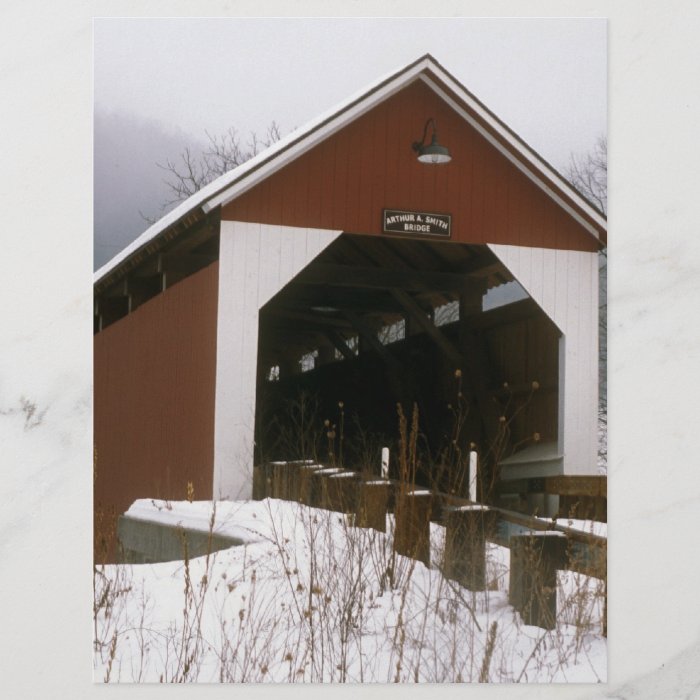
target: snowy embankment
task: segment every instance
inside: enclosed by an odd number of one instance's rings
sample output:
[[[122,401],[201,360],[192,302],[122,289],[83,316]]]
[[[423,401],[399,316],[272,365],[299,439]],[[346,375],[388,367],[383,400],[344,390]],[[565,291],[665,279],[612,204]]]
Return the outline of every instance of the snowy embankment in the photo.
[[[558,573],[558,625],[552,632],[524,625],[507,601],[509,550],[489,544],[487,572],[489,590],[475,594],[444,578],[437,567],[444,544],[444,528],[432,525],[432,568],[392,553],[390,517],[388,534],[349,526],[346,516],[269,498],[263,501],[217,503],[214,530],[220,534],[249,532],[249,543],[186,562],[106,567],[95,572],[95,681],[402,682],[598,682],[606,680],[606,640],[600,636],[603,582],[567,572]],[[202,528],[209,526],[212,504],[139,501],[129,515]]]

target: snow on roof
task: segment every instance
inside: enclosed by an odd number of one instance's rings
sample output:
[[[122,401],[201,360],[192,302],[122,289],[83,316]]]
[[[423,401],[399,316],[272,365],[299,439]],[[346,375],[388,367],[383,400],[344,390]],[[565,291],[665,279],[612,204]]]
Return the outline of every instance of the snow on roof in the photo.
[[[196,192],[153,224],[105,264],[94,273],[93,282],[96,283],[117,267],[134,253],[151,241],[168,228],[193,210],[208,198],[218,191],[220,186],[219,178]],[[224,176],[225,177],[236,171],[232,171]]]
[[[295,158],[329,135],[416,79],[430,73],[450,88],[485,120],[492,132],[508,142],[529,164],[543,178],[553,182],[581,209],[601,227],[606,228],[605,217],[583,197],[553,168],[452,76],[430,55],[426,54],[415,61],[383,76],[279,140],[249,160],[219,177],[192,195],[152,225],[108,262],[94,273],[93,283],[99,282],[135,253],[157,238],[171,226],[198,208],[206,213],[238,196],[290,160]],[[577,218],[581,219],[544,183],[539,183],[548,194]],[[502,147],[480,124],[477,129],[503,151]],[[444,92],[428,79],[426,83],[445,99]],[[598,239],[597,233],[590,224],[583,224]],[[511,157],[512,161],[524,172],[524,166]],[[258,170],[259,178],[248,177]],[[288,150],[287,159],[280,158]]]

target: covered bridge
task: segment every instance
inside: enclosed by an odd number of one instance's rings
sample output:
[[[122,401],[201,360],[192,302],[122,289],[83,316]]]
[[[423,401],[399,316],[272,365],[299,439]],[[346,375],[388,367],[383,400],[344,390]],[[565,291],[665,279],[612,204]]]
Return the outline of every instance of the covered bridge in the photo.
[[[95,390],[96,504],[122,511],[137,497],[183,499],[189,482],[196,498],[250,498],[253,464],[269,459],[324,458],[288,441],[290,435],[303,442],[307,428],[323,435],[323,419],[338,424],[342,410],[346,460],[361,460],[359,442],[396,440],[397,402],[407,414],[418,405],[424,480],[443,464],[450,449],[477,449],[488,466],[489,484],[481,483],[483,499],[491,499],[493,484],[511,479],[596,473],[598,378],[598,251],[606,244],[606,218],[429,55],[380,80],[204,188],[157,222],[95,274]],[[300,396],[308,398],[318,410],[302,424]],[[489,307],[498,289],[519,290],[494,309]]]

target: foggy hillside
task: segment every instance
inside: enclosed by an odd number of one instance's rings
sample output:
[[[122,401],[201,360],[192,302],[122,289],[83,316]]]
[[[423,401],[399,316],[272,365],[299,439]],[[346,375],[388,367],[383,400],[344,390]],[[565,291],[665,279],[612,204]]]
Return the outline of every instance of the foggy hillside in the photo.
[[[163,181],[166,174],[155,163],[163,163],[169,158],[175,160],[188,144],[196,153],[203,148],[203,143],[179,129],[154,121],[148,121],[122,113],[96,111],[94,126],[94,269],[99,268],[148,227],[149,223],[144,217],[157,220],[166,212],[159,207],[168,199],[168,191]]]

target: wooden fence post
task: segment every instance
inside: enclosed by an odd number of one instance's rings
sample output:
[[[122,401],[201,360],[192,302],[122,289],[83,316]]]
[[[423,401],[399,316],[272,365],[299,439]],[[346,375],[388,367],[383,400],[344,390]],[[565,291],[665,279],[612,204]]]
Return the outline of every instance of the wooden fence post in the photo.
[[[492,528],[494,512],[484,505],[469,505],[465,506],[449,506],[445,508],[446,516],[445,522],[446,528],[445,536],[444,573],[446,577],[456,581],[472,591],[481,591],[486,589],[486,545],[489,532]]]
[[[341,472],[343,473],[333,474],[328,477],[326,481],[326,501],[324,507],[332,511],[343,513],[354,513],[356,509],[356,505],[360,475],[355,472]]]
[[[284,500],[288,499],[291,465],[286,462],[274,462],[272,465],[272,482],[271,497]]]
[[[358,486],[358,493],[355,526],[373,528],[381,533],[386,533],[386,517],[390,494],[391,484],[388,480],[361,481]]]
[[[394,549],[397,553],[405,555],[423,562],[428,567],[430,563],[430,521],[433,497],[432,492],[424,490],[422,491],[411,491],[397,494],[395,513]]]
[[[270,463],[262,463],[254,467],[253,476],[253,500],[262,500],[268,497],[271,492],[272,468]]]
[[[290,487],[289,496],[290,500],[303,503],[308,504],[310,500],[311,478],[315,472],[323,469],[322,465],[316,464],[304,464],[299,469],[297,473],[296,478],[292,483]]]
[[[556,625],[557,598],[556,593],[556,572],[558,568],[564,568],[566,561],[566,536],[562,533],[550,531],[539,531],[510,535],[510,551],[511,555],[510,568],[509,603],[521,614],[524,624],[533,625],[547,629],[554,629]]]
[[[337,474],[343,471],[341,468],[327,468],[314,471],[311,475],[310,484],[308,495],[307,505],[318,508],[326,508],[327,495],[326,492],[327,488],[326,481],[329,476],[333,474]]]

